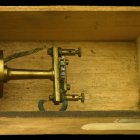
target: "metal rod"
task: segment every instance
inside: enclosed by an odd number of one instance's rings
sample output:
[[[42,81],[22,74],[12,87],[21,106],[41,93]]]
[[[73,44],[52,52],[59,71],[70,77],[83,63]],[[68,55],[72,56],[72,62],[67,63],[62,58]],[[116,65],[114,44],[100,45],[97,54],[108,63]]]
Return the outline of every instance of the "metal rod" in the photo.
[[[19,69],[14,69],[6,67],[4,69],[4,82],[6,82],[10,80],[15,80],[30,79],[53,79],[54,77],[54,72],[50,70],[51,71],[47,70],[35,70]]]

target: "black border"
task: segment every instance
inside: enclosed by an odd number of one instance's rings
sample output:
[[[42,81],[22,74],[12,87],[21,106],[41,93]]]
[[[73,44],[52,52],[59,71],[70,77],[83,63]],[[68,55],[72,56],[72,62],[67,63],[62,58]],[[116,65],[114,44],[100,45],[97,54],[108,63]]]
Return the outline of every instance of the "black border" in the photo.
[[[55,6],[59,5],[72,6],[140,6],[140,2],[137,0],[0,0],[0,6]],[[45,113],[33,112],[0,112],[0,116],[7,117],[13,117],[17,116],[24,117],[34,116],[32,117],[41,116],[39,117],[45,116],[43,117],[50,116],[54,116],[54,115],[58,117],[73,116],[77,117],[80,115],[81,117],[91,115],[91,117],[93,116],[100,117],[113,115],[118,116],[136,116],[134,115],[139,116],[140,114],[140,112],[129,112],[125,111],[111,112],[103,112],[97,111],[99,112],[93,111],[95,112],[91,112],[85,111],[87,112],[72,112],[49,112]],[[63,134],[57,135],[37,135],[33,134],[36,136],[32,137],[29,137],[29,139],[33,138],[35,140],[35,139],[39,139],[40,140],[41,138],[44,140],[47,138],[48,139],[56,139],[54,140],[63,139],[74,139],[78,140],[85,139],[93,139],[97,138],[99,140],[99,138],[105,139],[106,138],[110,138],[105,136],[109,136],[107,135],[100,135],[100,138],[99,135],[94,136],[90,135],[61,135]],[[25,138],[27,139],[28,137],[24,135],[24,136],[21,137],[21,134],[20,137],[15,137],[17,136],[11,137],[12,136],[5,137],[5,136],[3,137],[4,139],[11,138],[23,139],[22,138],[25,140]],[[115,138],[119,139],[118,138],[118,136],[114,135],[113,139]],[[113,135],[109,135],[110,136],[112,136]],[[1,135],[0,138],[2,137]],[[122,138],[122,135],[121,136]],[[96,137],[97,136],[99,137]],[[101,137],[102,136],[104,137]]]
[[[65,5],[70,5],[85,6],[89,6],[87,5],[94,6],[140,6],[140,1],[138,0],[0,0],[0,6],[46,6],[44,5],[48,6]]]

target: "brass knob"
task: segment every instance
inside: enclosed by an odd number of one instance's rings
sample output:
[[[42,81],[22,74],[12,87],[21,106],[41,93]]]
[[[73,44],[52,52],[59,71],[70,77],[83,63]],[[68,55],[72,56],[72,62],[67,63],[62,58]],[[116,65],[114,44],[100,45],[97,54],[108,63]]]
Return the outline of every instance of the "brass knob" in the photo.
[[[58,52],[59,56],[66,55],[70,56],[79,55],[77,56],[81,57],[81,49],[79,47],[76,51],[76,49],[61,49],[59,46]]]
[[[83,102],[84,104],[85,98],[84,91],[83,93],[82,91],[80,98],[81,102]]]
[[[76,50],[76,54],[80,57],[81,57],[81,48],[78,48],[78,50]]]

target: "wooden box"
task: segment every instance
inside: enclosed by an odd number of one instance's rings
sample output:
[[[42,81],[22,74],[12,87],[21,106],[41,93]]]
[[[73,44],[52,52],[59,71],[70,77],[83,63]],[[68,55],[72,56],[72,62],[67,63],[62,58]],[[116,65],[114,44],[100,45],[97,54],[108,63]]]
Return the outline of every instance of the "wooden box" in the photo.
[[[140,76],[140,7],[136,7],[84,6],[4,6],[0,8],[0,49],[4,49],[4,56],[8,56],[10,54],[38,47],[44,47],[48,48],[52,46],[58,46],[64,48],[76,48],[80,47],[82,50],[82,57],[67,57],[70,61],[68,68],[68,81],[71,85],[70,93],[78,93],[83,90],[85,91],[85,103],[75,102],[69,102],[67,112],[58,112],[60,106],[55,106],[50,102],[46,103],[47,112],[43,113],[39,112],[37,106],[39,99],[48,99],[48,95],[52,93],[52,82],[48,80],[30,80],[10,81],[4,85],[4,97],[0,101],[0,134],[105,134],[127,134],[131,133],[136,134],[140,134],[140,95],[139,91],[140,84],[139,80]],[[8,62],[9,67],[19,68],[42,69],[47,69],[51,68],[51,58],[47,54],[46,49],[37,53]]]

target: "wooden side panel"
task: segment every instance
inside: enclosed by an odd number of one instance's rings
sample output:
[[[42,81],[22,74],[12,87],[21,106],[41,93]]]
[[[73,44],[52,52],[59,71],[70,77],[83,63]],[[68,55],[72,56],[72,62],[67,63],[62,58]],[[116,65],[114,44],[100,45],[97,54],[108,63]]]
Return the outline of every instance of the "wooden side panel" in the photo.
[[[139,7],[134,11],[125,10],[121,11],[115,10],[112,11],[111,8],[107,10],[100,10],[95,8],[93,11],[89,9],[84,8],[83,11],[73,11],[73,8],[64,11],[62,10],[66,8],[58,8],[58,12],[56,9],[54,11],[50,9],[50,12],[47,8],[42,11],[41,8],[35,11],[29,10],[29,6],[26,10],[26,8],[17,10],[5,11],[0,10],[0,40],[18,40],[22,41],[47,40],[65,40],[63,41],[79,40],[83,41],[84,40],[135,40],[140,32],[140,14]]]
[[[130,118],[127,117],[101,117],[80,118],[76,117],[75,118],[71,117],[67,117],[65,118],[61,117],[55,118],[57,117],[37,118],[11,118],[1,117],[0,120],[0,134],[7,134],[5,135],[14,134],[140,134],[140,124],[135,122],[135,119],[137,118],[132,118],[131,117],[131,121],[134,123],[118,123],[119,121],[124,120],[129,120]],[[90,128],[85,129],[85,125],[89,125],[91,124],[97,126],[97,128],[93,127],[92,130],[87,130]],[[122,125],[125,126],[123,131],[121,128]],[[110,128],[113,130],[108,130],[103,128]]]
[[[48,5],[50,6],[0,6],[0,11],[35,11],[33,12],[38,11],[92,11],[90,12],[95,11],[140,11],[140,7],[138,6],[52,6]]]
[[[66,57],[71,61],[67,68],[68,70],[68,81],[71,85],[71,89],[68,93],[79,93],[84,90],[86,99],[84,104],[77,102],[69,102],[68,110],[79,110],[83,111],[102,110],[138,110],[139,96],[138,73],[137,50],[135,42],[83,42],[85,41],[78,42],[69,42],[0,42],[0,49],[4,49],[4,55],[6,56],[15,52],[19,52],[24,50],[28,50],[33,48],[46,46],[46,48],[56,46],[64,48],[75,48],[82,47],[82,58],[74,57]],[[4,85],[4,97],[0,101],[0,111],[34,111],[38,110],[37,106],[38,100],[43,99],[48,99],[48,95],[52,93],[52,82],[48,80],[23,80],[19,81],[11,81]],[[47,69],[51,68],[51,58],[47,55],[47,51],[43,50],[35,54],[17,59],[10,62],[8,64],[9,67],[21,68],[40,69]],[[54,106],[50,101],[46,105],[47,110],[58,110],[61,106]]]

